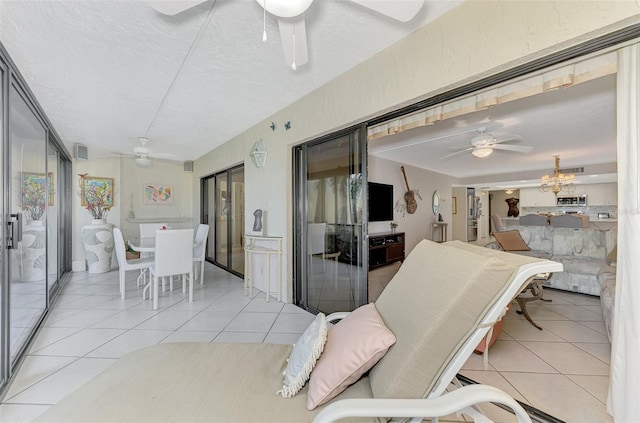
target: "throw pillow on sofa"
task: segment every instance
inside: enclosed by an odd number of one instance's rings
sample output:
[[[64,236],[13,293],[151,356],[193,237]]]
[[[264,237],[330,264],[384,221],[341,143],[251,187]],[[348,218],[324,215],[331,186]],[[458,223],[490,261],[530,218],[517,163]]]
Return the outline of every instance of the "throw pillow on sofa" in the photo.
[[[504,251],[529,251],[530,249],[523,239],[518,230],[510,230],[512,231],[497,232],[493,233],[493,235]]]

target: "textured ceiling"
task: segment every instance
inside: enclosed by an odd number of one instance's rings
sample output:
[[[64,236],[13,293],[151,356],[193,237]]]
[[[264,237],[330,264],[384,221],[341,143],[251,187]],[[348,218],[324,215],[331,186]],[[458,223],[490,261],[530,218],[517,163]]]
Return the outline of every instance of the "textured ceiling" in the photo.
[[[315,1],[306,13],[309,64],[293,72],[285,63],[275,17],[267,15],[268,43],[262,43],[262,9],[254,0],[210,0],[177,16],[163,16],[138,0],[112,1],[1,1],[0,6],[0,38],[66,145],[80,143],[114,152],[131,153],[140,136],[149,136],[154,153],[172,153],[175,160],[193,160],[209,151],[404,37],[461,2],[455,1],[427,1],[419,15],[409,23],[401,24],[347,1],[329,0]]]

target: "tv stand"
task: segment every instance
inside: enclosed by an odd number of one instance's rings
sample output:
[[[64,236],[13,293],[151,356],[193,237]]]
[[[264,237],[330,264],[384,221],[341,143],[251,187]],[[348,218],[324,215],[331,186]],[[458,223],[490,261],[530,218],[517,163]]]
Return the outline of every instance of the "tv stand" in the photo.
[[[369,250],[369,270],[399,261],[404,261],[405,255],[405,234],[402,232],[396,232],[394,233],[389,232],[385,233],[369,234],[368,240]]]

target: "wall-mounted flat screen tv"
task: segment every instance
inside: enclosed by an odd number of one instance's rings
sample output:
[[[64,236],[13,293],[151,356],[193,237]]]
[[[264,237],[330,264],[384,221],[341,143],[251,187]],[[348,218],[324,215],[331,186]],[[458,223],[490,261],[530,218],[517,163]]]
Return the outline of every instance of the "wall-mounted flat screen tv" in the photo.
[[[368,219],[370,222],[381,221],[389,221],[393,220],[393,185],[370,182],[368,184]]]

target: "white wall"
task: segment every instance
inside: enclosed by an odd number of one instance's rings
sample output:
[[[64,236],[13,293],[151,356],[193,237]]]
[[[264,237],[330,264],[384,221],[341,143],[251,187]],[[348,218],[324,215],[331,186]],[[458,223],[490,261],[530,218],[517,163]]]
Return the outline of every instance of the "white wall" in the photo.
[[[432,211],[432,195],[437,189],[441,197],[441,213],[445,222],[449,223],[448,238],[451,239],[451,186],[458,181],[449,176],[369,155],[368,172],[368,181],[390,184],[394,185],[394,205],[398,202],[404,203],[404,195],[406,191],[406,186],[399,166],[404,166],[410,189],[418,190],[422,199],[416,198],[417,204],[417,209],[415,213],[411,214],[394,211],[394,220],[398,225],[397,232],[405,232],[405,255],[409,253],[422,239],[432,239],[431,223],[437,222],[437,218]],[[368,228],[368,234],[390,231],[389,222],[370,222]],[[435,234],[437,240],[439,235]]]
[[[291,197],[291,146],[298,144],[399,107],[532,60],[634,23],[640,10],[639,2],[577,1],[546,1],[524,2],[494,1],[469,1],[387,49],[256,125],[200,158],[194,164],[194,193],[198,192],[198,178],[247,160],[250,149],[258,136],[265,141],[269,155],[265,167],[259,169],[250,164],[245,167],[246,210],[261,208],[267,211],[267,234],[284,236],[286,240],[282,259],[286,269],[282,283],[286,298],[291,299],[292,271]],[[271,131],[269,125],[273,121],[282,129],[282,122],[291,121],[291,129]],[[199,195],[194,195],[194,219],[199,209]],[[249,229],[253,218],[247,213],[244,229]]]
[[[185,222],[171,222],[170,226],[178,228],[183,227],[194,227],[193,217],[193,174],[183,170],[183,165],[159,160],[155,160],[152,166],[148,168],[141,168],[136,166],[134,160],[130,158],[103,158],[105,159],[77,160],[73,162],[72,180],[73,204],[73,247],[72,256],[74,261],[84,260],[84,251],[80,236],[81,227],[92,222],[92,218],[90,212],[80,205],[80,199],[79,174],[89,174],[89,176],[114,178],[114,206],[108,213],[107,222],[121,228],[125,239],[138,237],[138,224],[127,222],[132,193],[135,215],[140,218],[149,217],[185,217]],[[152,205],[143,205],[143,186],[147,183],[172,185],[175,197],[173,205],[160,206]],[[115,258],[112,262],[112,267],[117,267]]]

